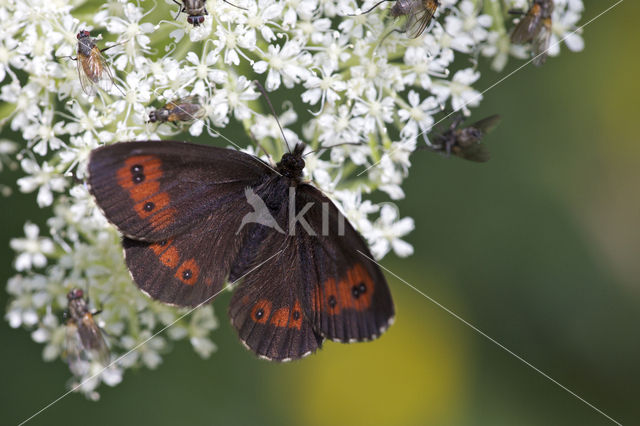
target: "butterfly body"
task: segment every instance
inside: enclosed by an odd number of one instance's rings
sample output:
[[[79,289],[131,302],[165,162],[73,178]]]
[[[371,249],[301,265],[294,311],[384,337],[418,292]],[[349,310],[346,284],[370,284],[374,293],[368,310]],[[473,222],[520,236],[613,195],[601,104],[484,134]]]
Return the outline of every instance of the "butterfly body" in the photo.
[[[180,306],[196,306],[208,302],[224,288],[224,282],[240,281],[230,303],[229,316],[243,343],[260,357],[282,361],[300,358],[318,349],[325,338],[345,342],[370,340],[379,336],[390,324],[394,315],[393,302],[385,279],[362,238],[340,213],[333,203],[316,188],[303,180],[303,145],[298,145],[273,168],[256,157],[237,151],[179,142],[160,141],[120,143],[93,150],[89,165],[91,191],[105,215],[126,236],[123,240],[127,265],[137,286],[154,299]]]

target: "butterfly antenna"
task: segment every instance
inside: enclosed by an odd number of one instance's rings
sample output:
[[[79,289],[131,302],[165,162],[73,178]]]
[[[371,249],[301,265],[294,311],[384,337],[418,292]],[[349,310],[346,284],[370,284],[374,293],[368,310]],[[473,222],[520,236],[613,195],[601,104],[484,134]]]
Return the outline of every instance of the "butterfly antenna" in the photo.
[[[347,145],[358,146],[362,146],[362,142],[343,142],[345,143],[340,143],[332,145],[326,146],[310,151],[303,155],[303,157],[305,157],[310,154],[319,152],[322,149],[330,149],[336,147]]]
[[[365,11],[358,14],[348,14],[344,16],[358,16],[369,13],[375,9],[381,4],[388,1],[396,1],[394,0],[381,0],[369,9]]]
[[[254,80],[254,82],[263,96],[264,96],[267,102],[272,114],[275,118],[284,140],[288,150],[291,154],[290,146],[287,140],[284,132],[274,108],[266,91],[258,80]]]
[[[253,133],[253,132],[249,130],[249,136],[259,149],[263,151],[265,153],[269,160],[272,165],[275,164],[275,163],[272,158],[268,151],[267,151],[257,139]]]

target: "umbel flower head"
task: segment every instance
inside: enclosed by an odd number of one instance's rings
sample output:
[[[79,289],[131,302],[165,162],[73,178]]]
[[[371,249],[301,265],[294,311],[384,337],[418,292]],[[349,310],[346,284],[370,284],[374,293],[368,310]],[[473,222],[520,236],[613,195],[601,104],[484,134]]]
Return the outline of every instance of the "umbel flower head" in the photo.
[[[392,19],[388,2],[363,15],[375,2],[358,3],[353,0],[234,0],[233,5],[219,0],[210,0],[203,24],[192,26],[183,12],[174,20],[177,7],[173,2],[85,1],[0,1],[0,102],[0,124],[23,136],[20,140],[0,142],[0,170],[19,166],[23,173],[14,186],[23,192],[34,194],[37,207],[52,207],[53,214],[41,228],[27,220],[23,237],[12,240],[17,274],[6,284],[10,299],[5,318],[13,328],[24,327],[43,348],[44,360],[68,359],[67,326],[61,316],[67,305],[66,294],[73,288],[83,289],[92,310],[102,310],[94,319],[106,334],[112,361],[128,354],[105,370],[97,360],[69,383],[93,399],[101,381],[110,386],[120,383],[125,369],[143,366],[156,369],[173,340],[188,339],[198,354],[207,358],[217,349],[210,336],[218,323],[210,304],[183,318],[183,311],[151,300],[136,289],[124,265],[119,236],[96,207],[85,185],[88,155],[95,147],[120,141],[162,139],[187,131],[180,138],[198,137],[205,131],[213,138],[223,137],[230,148],[258,154],[253,138],[276,160],[285,152],[278,124],[261,103],[253,82],[257,77],[274,97],[289,99],[280,109],[280,121],[289,144],[307,143],[306,177],[331,198],[369,243],[378,260],[390,252],[408,257],[414,250],[403,238],[414,229],[414,220],[403,216],[391,202],[405,197],[401,186],[411,167],[410,153],[428,143],[432,127],[456,109],[468,115],[482,101],[477,63],[485,60],[499,72],[511,57],[529,58],[529,45],[512,46],[509,35],[515,21],[508,9],[528,10],[527,0],[441,0],[433,21],[418,38],[402,31],[406,17]],[[90,97],[83,90],[75,61],[79,30],[89,30],[103,56],[114,83]],[[576,26],[583,10],[582,0],[555,0],[550,55],[558,55],[560,39],[573,51],[584,47]],[[150,112],[189,95],[197,97],[203,118],[182,123],[148,122]],[[372,203],[368,197],[377,190],[389,199],[381,204]],[[226,131],[230,125],[241,125],[248,137]],[[174,324],[161,335],[146,341],[169,324]]]

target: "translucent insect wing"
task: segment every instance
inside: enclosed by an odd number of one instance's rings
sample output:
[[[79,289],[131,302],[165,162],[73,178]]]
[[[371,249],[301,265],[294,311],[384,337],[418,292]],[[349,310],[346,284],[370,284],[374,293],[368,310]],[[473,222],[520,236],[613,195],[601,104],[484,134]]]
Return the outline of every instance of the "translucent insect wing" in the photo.
[[[83,92],[89,96],[93,96],[96,94],[97,90],[95,86],[93,81],[88,76],[84,69],[83,62],[90,60],[88,57],[83,57],[82,55],[78,55],[76,62],[78,74],[80,82]]]
[[[108,365],[110,360],[110,352],[102,331],[88,313],[78,325],[78,334],[85,350],[89,351],[92,359],[99,362],[104,366]]]
[[[551,19],[545,19],[540,27],[538,32],[532,42],[532,48],[534,55],[536,55],[533,61],[534,65],[539,66],[543,65],[546,61],[548,55],[547,51],[549,47],[550,43],[551,35]]]
[[[490,132],[500,123],[501,117],[498,115],[494,115],[480,120],[471,126],[481,130],[485,134]]]
[[[421,3],[421,8],[416,8],[416,10],[408,15],[407,22],[405,25],[405,29],[410,38],[417,38],[423,33],[431,21],[437,9],[437,3],[429,1],[426,6]]]
[[[68,364],[69,368],[73,375],[78,376],[83,376],[87,374],[90,367],[90,363],[82,343],[80,336],[78,332],[78,328],[74,322],[69,322],[66,326],[65,351],[64,355]]]
[[[453,153],[458,156],[467,160],[478,162],[487,162],[490,158],[490,153],[484,144],[480,143],[475,143],[475,144]]]
[[[540,21],[541,17],[539,8],[535,10],[532,8],[520,22],[516,26],[511,36],[512,42],[516,44],[523,44],[532,40],[539,28]]]

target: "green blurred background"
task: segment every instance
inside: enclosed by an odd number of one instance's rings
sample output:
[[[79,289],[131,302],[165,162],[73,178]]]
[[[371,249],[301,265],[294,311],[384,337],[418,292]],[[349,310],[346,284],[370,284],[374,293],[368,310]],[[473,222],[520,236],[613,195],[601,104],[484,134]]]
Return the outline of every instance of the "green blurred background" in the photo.
[[[624,425],[640,423],[640,330],[640,225],[640,142],[637,129],[640,62],[638,51],[640,4],[629,0],[585,28],[586,51],[576,54],[565,51],[538,70],[530,65],[487,93],[475,118],[499,112],[504,121],[488,139],[494,159],[479,165],[423,153],[415,155],[400,211],[416,219],[416,230],[408,238],[417,252],[409,259],[385,258],[384,265]],[[208,360],[199,359],[187,343],[178,343],[157,370],[128,371],[122,384],[114,388],[101,387],[102,400],[93,403],[76,394],[68,396],[29,423],[34,425],[193,424],[258,424],[469,425],[612,424],[609,420],[388,274],[398,313],[395,325],[377,342],[352,345],[327,343],[321,352],[298,363],[279,365],[257,360],[241,346],[225,315],[229,294],[214,302],[222,326],[212,336],[220,349]],[[64,362],[46,363],[41,360],[41,347],[23,330],[11,330],[4,320],[0,324],[0,423],[17,424],[62,394],[69,374]],[[21,236],[25,217],[42,224],[50,212],[37,210],[34,196],[18,194],[0,201],[0,284],[12,275],[13,254],[8,247],[9,238]],[[585,22],[614,2],[586,0]],[[476,87],[483,89],[502,77],[484,67],[483,79]],[[5,171],[1,176],[3,183],[15,183],[16,176]],[[3,315],[7,296],[2,289],[0,305]]]

